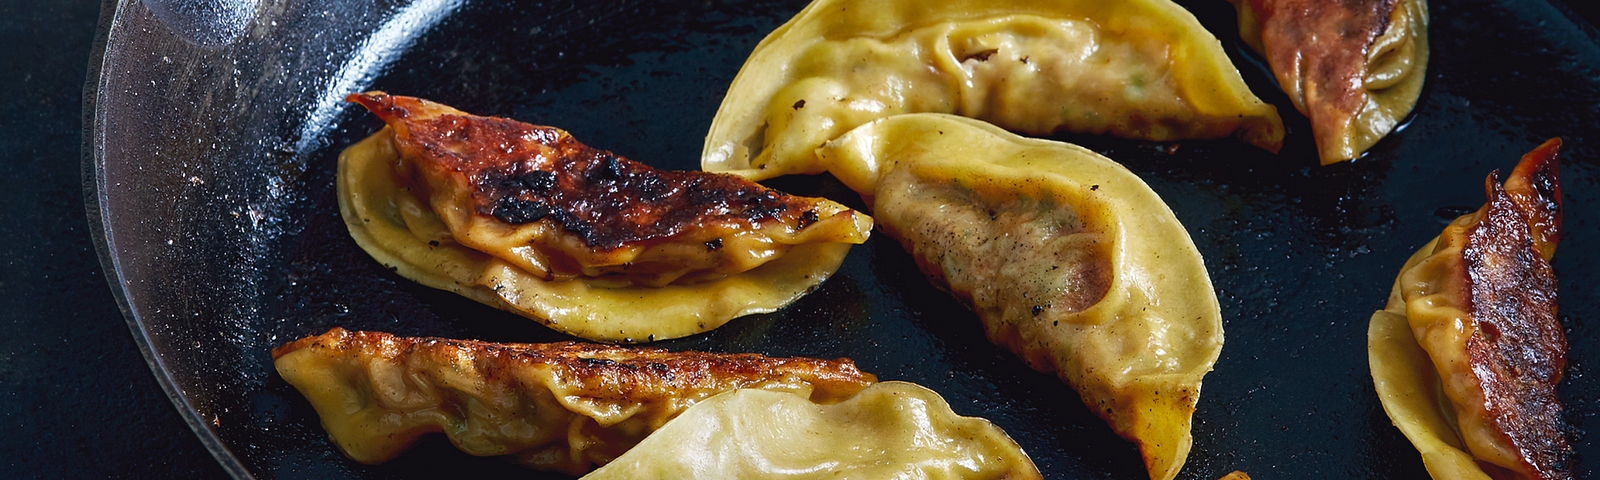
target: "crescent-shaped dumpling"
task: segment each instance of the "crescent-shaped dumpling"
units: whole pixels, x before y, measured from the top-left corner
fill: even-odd
[[[1356,158],[1393,130],[1415,106],[1425,79],[1429,50],[1427,39],[1428,10],[1425,0],[1231,0],[1237,8],[1242,38],[1254,49],[1264,55],[1279,84],[1300,112],[1309,117],[1322,165]]]
[[[1115,162],[1075,145],[1021,137],[980,121],[942,114],[912,114],[885,118],[857,128],[817,150],[822,166],[868,200],[880,228],[910,250],[923,272],[975,310],[991,341],[1010,349],[1038,371],[1054,373],[1077,390],[1085,402],[1125,438],[1138,444],[1152,479],[1171,479],[1180,471],[1191,445],[1190,426],[1202,379],[1218,358],[1223,341],[1219,306],[1203,262],[1190,237],[1168,207],[1142,180]]]
[[[1189,12],[1167,0],[955,0],[931,2],[914,0],[817,0],[759,43],[733,82],[715,118],[703,151],[703,170],[728,171],[755,179],[822,171],[811,153],[821,144],[857,126],[885,116],[907,113],[949,113],[988,121],[1007,129],[1035,135],[1066,131],[1160,141],[1233,136],[1275,152],[1285,133],[1276,109],[1253,96],[1217,41]]]
[[[612,342],[649,341],[684,336],[715,328],[738,316],[774,311],[812,290],[838,268],[851,245],[866,240],[872,219],[827,199],[788,196],[734,175],[660,171],[578,143],[562,130],[498,118],[473,116],[435,102],[376,93],[351,96],[389,122],[389,127],[346,150],[340,157],[338,187],[341,212],[354,240],[373,257],[407,278],[541,321],[559,331],[592,340]]]
[[[1523,157],[1503,188],[1494,173],[1486,181],[1487,204],[1478,211],[1456,219],[1436,238],[1408,260],[1396,280],[1385,309],[1374,313],[1369,329],[1369,362],[1379,398],[1389,416],[1421,453],[1429,472],[1438,480],[1508,478],[1544,480],[1570,479],[1572,450],[1565,436],[1566,427],[1556,390],[1566,361],[1566,340],[1556,313],[1556,281],[1549,263],[1561,234],[1561,207],[1558,168],[1559,140],[1552,140]]]
[[[358,463],[376,464],[394,459],[426,434],[443,433],[460,450],[477,456],[507,456],[529,467],[579,474],[612,460],[697,403],[725,392],[748,389],[778,392],[809,403],[833,404],[851,397],[877,380],[846,359],[776,358],[752,354],[685,352],[573,342],[542,344],[508,344],[438,338],[397,337],[382,332],[350,332],[336,327],[325,334],[303,338],[272,350],[276,371],[309,400],[335,446]]]
[[[871,385],[839,404],[820,404],[790,393],[748,389],[724,393],[696,404],[612,462],[585,476],[584,480],[701,479],[928,479],[1019,480],[1043,478],[1029,457],[1005,432],[984,419],[958,416],[939,394],[909,382],[888,382]]]

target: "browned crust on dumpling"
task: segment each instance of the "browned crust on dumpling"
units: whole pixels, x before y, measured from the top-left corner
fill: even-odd
[[[685,352],[569,342],[545,344],[504,344],[437,338],[404,338],[378,332],[349,332],[337,327],[322,335],[301,339],[273,350],[274,366],[315,408],[334,445],[353,460],[373,465],[395,458],[426,434],[442,433],[465,454],[504,457],[527,466],[578,475],[613,460],[695,404],[722,393],[748,387],[805,396],[818,403],[836,403],[854,395],[876,380],[844,359],[773,358],[758,355]]]
[[[607,250],[662,242],[691,229],[712,225],[743,225],[752,228],[779,222],[801,229],[818,220],[813,199],[787,195],[736,176],[693,171],[662,171],[582,144],[560,129],[523,123],[505,118],[473,116],[428,100],[371,92],[351,95],[346,99],[363,105],[395,128],[398,145],[432,175],[463,177],[463,185],[469,185],[477,213],[513,225],[549,220],[593,249]]]
[[[1559,155],[1561,140],[1552,139],[1525,155],[1513,171],[1505,186],[1506,193],[1522,212],[1527,214],[1534,243],[1546,261],[1553,257],[1555,247],[1561,237],[1562,215],[1561,190],[1559,179]]]
[[[1390,19],[1398,0],[1246,0],[1262,20],[1260,48],[1280,84],[1288,91],[1291,84],[1298,86],[1304,97],[1292,99],[1311,122],[1314,137],[1318,142],[1343,137],[1343,131],[1367,103],[1368,95],[1365,86],[1369,49],[1376,39],[1388,29]]]
[[[572,394],[590,398],[648,403],[668,400],[710,388],[729,389],[794,376],[814,386],[811,400],[824,403],[838,402],[877,381],[874,375],[860,371],[849,359],[779,358],[753,354],[728,354],[701,352],[673,352],[662,349],[573,342],[537,344],[499,343],[431,337],[399,337],[383,332],[351,332],[337,327],[324,334],[300,339],[271,350],[274,360],[300,349],[332,349],[344,355],[366,356],[373,360],[393,361],[402,358],[433,357],[435,364],[446,365],[468,357],[487,383],[517,382],[509,371],[536,365],[549,366]]]
[[[1466,340],[1465,350],[1483,397],[1480,412],[1519,454],[1523,472],[1536,479],[1570,478],[1571,447],[1567,443],[1561,405],[1555,392],[1566,362],[1566,339],[1556,315],[1556,280],[1542,250],[1554,251],[1553,240],[1543,249],[1544,239],[1559,238],[1560,210],[1556,172],[1558,141],[1551,142],[1525,157],[1507,188],[1500,187],[1497,172],[1486,179],[1488,198],[1480,221],[1466,229],[1462,262],[1470,281],[1471,317],[1477,332]],[[1521,195],[1509,194],[1510,188],[1532,187]],[[1533,225],[1548,225],[1539,237]],[[1516,201],[1517,196],[1537,202],[1525,203]],[[1477,404],[1457,407],[1479,409]]]

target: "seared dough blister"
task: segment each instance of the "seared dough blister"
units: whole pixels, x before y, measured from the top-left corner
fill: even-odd
[[[907,0],[817,0],[761,42],[736,77],[715,118],[702,155],[702,167],[708,171],[729,171],[755,179],[823,171],[812,156],[813,149],[853,128],[879,118],[906,113],[948,113],[977,118],[1023,133],[1048,134],[1061,130],[1160,141],[1234,136],[1276,152],[1285,133],[1276,109],[1253,96],[1215,38],[1189,12],[1167,0],[1098,1],[962,0],[931,2]]]
[[[875,383],[875,377],[860,371],[850,361],[691,352],[576,343],[506,344],[436,338],[405,338],[377,332],[350,332],[336,328],[322,335],[297,340],[272,351],[277,372],[310,400],[335,446],[353,459],[367,464],[389,461],[428,433],[443,433],[460,449],[472,455],[506,456],[527,466],[579,475],[604,464],[594,478],[862,478],[1039,479],[1040,475],[1030,458],[1004,432],[984,419],[957,416],[936,392],[905,382]]]
[[[880,228],[911,251],[921,270],[976,311],[991,340],[1010,349],[1035,369],[1057,374],[1122,436],[1138,444],[1152,479],[1173,479],[1183,464],[1191,445],[1190,424],[1203,377],[1218,359],[1223,340],[1220,310],[1202,260],[1184,228],[1155,193],[1123,166],[1075,145],[1020,137],[986,123],[951,115],[915,114],[885,118],[858,128],[818,149],[820,164],[869,201]]]
[[[852,396],[877,380],[848,361],[685,352],[570,342],[546,344],[503,344],[454,339],[397,337],[382,332],[350,332],[337,327],[325,334],[304,338],[272,350],[276,371],[310,401],[335,445],[353,460],[371,464],[391,461],[427,433],[444,432],[457,447],[473,455],[511,456],[529,467],[580,474],[613,459],[694,404],[718,394],[739,389],[758,389],[784,392],[820,403],[834,403]]]
[[[1324,165],[1357,158],[1397,127],[1416,105],[1426,76],[1429,48],[1427,36],[1428,14],[1426,0],[1230,0],[1237,8],[1242,38],[1265,58],[1279,84],[1299,111],[1309,117],[1320,158]]]
[[[664,172],[579,144],[561,130],[498,118],[474,116],[425,100],[372,93],[354,96],[391,125],[342,153],[338,184],[341,211],[354,241],[375,258],[407,278],[541,321],[554,329],[587,339],[611,342],[639,342],[679,337],[715,328],[738,316],[775,311],[815,288],[838,268],[851,245],[867,239],[872,219],[827,199],[788,196],[738,177],[697,172]]]
[[[1560,140],[1552,140],[1524,156],[1503,187],[1494,173],[1486,181],[1487,204],[1478,211],[1456,219],[1435,239],[1410,258],[1397,276],[1385,309],[1374,313],[1369,329],[1369,359],[1376,389],[1386,413],[1420,451],[1430,473],[1438,480],[1499,478],[1572,479],[1570,446],[1557,389],[1566,361],[1566,340],[1556,313],[1556,279],[1549,263],[1561,234],[1561,206],[1558,167]]]

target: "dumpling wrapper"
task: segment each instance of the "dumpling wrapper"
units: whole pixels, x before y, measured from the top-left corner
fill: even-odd
[[[530,467],[579,475],[614,459],[696,403],[725,392],[743,389],[778,391],[803,401],[829,404],[843,401],[877,381],[874,376],[861,372],[848,359],[777,358],[758,355],[687,352],[575,342],[540,344],[512,344],[425,337],[397,337],[383,332],[351,332],[336,327],[325,334],[303,338],[272,350],[275,370],[313,405],[334,446],[355,461],[374,465],[394,459],[425,435],[443,432],[460,451],[479,456],[503,456]]]
[[[1203,378],[1219,357],[1223,336],[1219,307],[1203,262],[1190,237],[1168,207],[1142,180],[1115,162],[1072,144],[1020,137],[978,120],[939,114],[912,114],[885,118],[858,128],[817,150],[822,166],[868,200],[880,228],[903,244],[934,283],[950,291],[976,311],[990,340],[1011,350],[1037,370],[1055,374],[1078,391],[1084,402],[1125,438],[1137,444],[1153,480],[1171,479],[1179,472],[1191,446],[1191,421]]]
[[[837,242],[805,243],[791,247],[787,253],[751,269],[708,282],[659,286],[619,285],[605,278],[549,279],[509,261],[456,243],[450,230],[408,180],[410,167],[397,150],[392,130],[387,128],[345,150],[339,158],[338,193],[341,212],[352,238],[376,260],[407,278],[428,286],[458,293],[473,300],[537,320],[553,329],[590,340],[629,343],[681,337],[710,330],[740,316],[776,311],[816,288],[839,267],[852,244]],[[862,239],[872,220],[864,215],[856,215]]]
[[[1285,133],[1276,109],[1253,96],[1215,38],[1187,11],[1168,0],[1056,0],[958,0],[931,2],[908,0],[817,0],[763,40],[755,49],[728,90],[705,143],[701,167],[708,171],[727,171],[758,180],[789,174],[822,172],[812,150],[853,128],[885,116],[907,113],[949,113],[989,121],[1004,128],[1030,134],[1070,131],[1158,141],[1236,137],[1276,153]]]
[[[1279,84],[1299,111],[1309,117],[1322,165],[1357,158],[1392,131],[1414,108],[1424,83],[1429,52],[1427,37],[1428,14],[1426,0],[1229,0],[1236,5],[1242,37],[1252,48],[1264,55]]]
[[[1456,419],[1440,389],[1438,376],[1426,352],[1417,343],[1405,315],[1404,301],[1400,299],[1398,285],[1393,291],[1386,309],[1374,312],[1368,331],[1369,363],[1380,402],[1393,422],[1421,453],[1425,467],[1435,480],[1490,480],[1467,450],[1456,430]],[[1434,242],[1430,242],[1406,263],[1408,268],[1433,249]]]
[[[957,416],[937,393],[908,382],[886,382],[872,385],[839,404],[821,405],[791,393],[746,389],[727,392],[698,403],[670,421],[619,458],[582,478],[586,480],[629,479],[879,479],[902,478],[943,479],[1042,479],[1030,458],[1000,429],[984,419]]]
[[[1561,235],[1561,205],[1557,167],[1560,140],[1551,140],[1523,157],[1503,188],[1492,173],[1485,183],[1489,201],[1482,209],[1456,219],[1436,238],[1411,257],[1398,274],[1385,309],[1374,313],[1369,328],[1369,360],[1375,387],[1386,413],[1420,452],[1434,479],[1532,478],[1537,479],[1571,478],[1571,452],[1556,390],[1565,362],[1566,341],[1556,314],[1555,278],[1548,262]]]

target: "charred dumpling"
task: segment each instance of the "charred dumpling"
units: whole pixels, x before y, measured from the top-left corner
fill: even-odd
[[[1180,471],[1191,445],[1190,426],[1202,379],[1218,358],[1223,341],[1219,306],[1199,253],[1169,208],[1143,181],[1115,162],[1075,145],[1020,137],[983,122],[949,115],[912,114],[885,118],[857,128],[817,150],[820,164],[867,200],[881,229],[910,251],[924,274],[970,306],[985,326],[990,340],[1011,350],[1038,371],[1054,373],[1077,390],[1085,402],[1125,438],[1139,445],[1152,480],[1171,479]]]
[[[837,404],[819,404],[797,395],[753,389],[724,393],[695,405],[611,463],[584,477],[589,480],[620,479],[849,479],[871,480],[897,478],[980,479],[1039,479],[1043,478],[1029,457],[1003,431],[984,419],[958,416],[936,392],[902,381],[870,385],[854,396]]]
[[[1416,105],[1425,77],[1429,51],[1427,36],[1428,14],[1426,0],[1230,0],[1236,5],[1242,37],[1254,49],[1263,54],[1276,79],[1298,110],[1309,118],[1322,165],[1357,158],[1394,129]]]
[[[278,373],[310,400],[335,446],[355,461],[372,464],[394,459],[426,433],[444,433],[458,448],[472,455],[507,456],[530,467],[578,475],[605,465],[585,478],[894,478],[1041,479],[1030,458],[1002,430],[983,419],[957,416],[937,393],[906,382],[880,383],[845,359],[774,358],[751,354],[717,354],[577,343],[507,344],[437,338],[405,338],[377,332],[350,332],[336,328],[327,333],[294,341],[272,351]]]
[[[350,96],[386,121],[390,126],[347,150],[340,158],[338,185],[341,211],[355,241],[370,254],[405,277],[533,318],[557,330],[592,340],[623,342],[657,340],[703,332],[742,315],[773,311],[816,287],[837,268],[851,245],[866,240],[872,219],[826,199],[789,196],[732,175],[662,171],[580,144],[562,130],[503,119],[470,115],[437,103],[376,92]]]
[[[728,171],[756,179],[824,171],[813,156],[813,149],[853,128],[880,118],[903,113],[950,113],[987,121],[1007,129],[1036,135],[1067,131],[1159,141],[1233,136],[1275,152],[1280,148],[1284,130],[1276,109],[1253,96],[1219,44],[1189,12],[1167,0],[1070,0],[1054,1],[1014,0],[817,0],[759,43],[730,87],[706,141],[701,164],[706,171]]]
[[[377,332],[350,332],[336,328],[325,334],[304,338],[272,350],[276,371],[308,399],[336,447],[356,461],[371,464],[392,460],[425,434],[443,432],[460,450],[479,456],[509,456],[530,467],[580,474],[616,458],[693,405],[724,392],[747,388],[782,393],[802,401],[829,404],[848,399],[877,380],[857,369],[851,361],[767,357],[751,354],[715,354],[568,342],[548,344],[504,344],[436,338],[405,338]]]
[[[1457,218],[1436,238],[1408,260],[1396,280],[1385,309],[1374,313],[1369,329],[1369,361],[1379,397],[1388,415],[1419,451],[1435,479],[1570,479],[1572,450],[1566,438],[1561,406],[1556,392],[1566,361],[1566,340],[1557,316],[1556,280],[1549,263],[1561,234],[1561,206],[1558,167],[1560,141],[1556,138],[1524,156],[1503,187],[1494,172],[1486,180],[1487,203],[1479,211]]]

